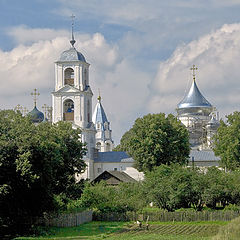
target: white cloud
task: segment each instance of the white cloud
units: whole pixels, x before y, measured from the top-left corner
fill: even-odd
[[[7,29],[7,34],[14,39],[14,41],[18,44],[23,44],[37,42],[41,40],[49,40],[54,39],[57,37],[65,37],[69,35],[69,34],[70,33],[65,30],[57,30],[46,28],[29,28],[28,26],[24,25],[19,25],[21,26],[16,26],[9,29]]]
[[[149,102],[149,110],[156,112],[160,111],[167,112],[171,112],[181,100],[184,96],[184,93],[189,90],[192,79],[189,68],[194,64],[198,66],[199,70],[197,72],[197,83],[204,96],[214,105],[215,105],[223,116],[235,110],[239,110],[240,104],[240,97],[239,93],[240,87],[238,71],[240,59],[240,24],[226,24],[219,29],[196,40],[184,45],[178,47],[169,59],[160,63],[156,77],[152,84],[152,91],[155,94]]]
[[[149,112],[174,112],[176,106],[190,87],[192,77],[189,69],[193,63],[199,67],[197,74],[197,83],[202,93],[212,104],[216,106],[222,115],[238,110],[240,105],[240,97],[239,93],[240,87],[238,72],[240,59],[240,24],[230,24],[186,44],[179,45],[170,57],[165,61],[160,62],[157,70],[156,77],[152,80],[153,73],[146,67],[142,67],[135,63],[135,56],[124,52],[121,44],[107,42],[103,35],[99,33],[91,35],[82,35],[76,34],[76,47],[85,57],[90,64],[90,84],[95,94],[93,98],[94,105],[96,103],[97,89],[100,88],[102,95],[102,102],[112,126],[114,139],[117,143],[124,132],[130,128],[135,119]],[[1,78],[0,99],[0,108],[12,108],[19,103],[30,109],[34,106],[30,93],[35,86],[41,93],[38,103],[39,110],[44,103],[51,104],[51,92],[54,86],[54,62],[58,59],[61,52],[69,48],[69,36],[58,36],[58,31],[50,30],[50,35],[39,40],[31,37],[33,30],[37,36],[43,34],[45,30],[30,29],[20,26],[18,30],[16,27],[14,37],[20,44],[10,51],[6,52],[0,51],[0,74]],[[25,40],[18,37],[25,34]],[[139,54],[138,48],[135,48],[136,54]]]
[[[54,87],[54,63],[59,57],[61,52],[70,47],[69,39],[64,36],[57,36],[58,31],[41,29],[31,29],[20,26],[15,28],[15,33],[14,37],[21,43],[26,45],[20,44],[10,51],[6,52],[0,51],[0,74],[1,78],[0,99],[0,108],[13,108],[18,104],[25,106],[30,110],[33,108],[33,101],[30,94],[35,87],[41,94],[38,101],[38,108],[42,111],[41,107],[44,103],[51,104],[51,92]],[[129,126],[129,121],[134,121],[137,116],[141,115],[144,107],[145,99],[148,96],[147,87],[149,80],[146,74],[138,69],[127,59],[122,56],[120,51],[117,46],[106,42],[103,35],[97,33],[93,35],[82,35],[76,34],[76,47],[85,57],[87,61],[91,64],[90,71],[90,84],[95,94],[93,99],[94,105],[96,103],[97,89],[101,89],[104,106],[113,130],[113,135],[118,143],[120,137]],[[39,40],[32,38],[32,32],[39,36],[45,32],[51,32],[48,37],[46,36]],[[25,35],[24,39],[17,37]],[[29,44],[32,40],[35,43]]]

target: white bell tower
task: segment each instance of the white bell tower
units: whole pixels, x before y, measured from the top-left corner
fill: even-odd
[[[53,114],[52,119],[53,123],[60,121],[67,121],[71,122],[74,128],[81,128],[82,132],[81,140],[87,144],[88,151],[85,160],[88,166],[85,178],[93,179],[93,163],[95,143],[95,135],[96,131],[93,123],[92,122],[92,98],[93,94],[89,84],[89,68],[90,64],[86,62],[84,56],[74,48],[75,42],[73,32],[73,23],[72,26],[72,36],[70,49],[63,52],[58,61],[55,62],[55,89],[52,93],[52,98]]]

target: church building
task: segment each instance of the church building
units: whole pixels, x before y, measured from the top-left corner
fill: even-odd
[[[195,71],[197,69],[194,64],[191,69],[193,72],[193,80],[192,85],[187,95],[183,99],[177,106],[177,115],[180,121],[185,125],[189,132],[190,138],[190,144],[193,149],[200,149],[198,150],[207,149],[211,149],[212,145],[213,137],[217,130],[219,126],[219,122],[218,115],[216,108],[210,103],[205,98],[201,93],[197,86],[196,81]]]
[[[84,159],[87,165],[86,172],[77,178],[87,178],[91,180],[93,179],[105,171],[122,171],[130,173],[134,178],[138,180],[142,178],[142,174],[132,167],[134,161],[124,152],[112,152],[114,145],[111,134],[110,124],[101,102],[101,97],[99,93],[97,104],[92,116],[92,100],[93,94],[90,86],[89,71],[90,65],[82,54],[76,50],[74,46],[75,42],[73,33],[72,31],[71,48],[61,53],[60,58],[55,63],[55,88],[52,94],[52,122],[55,123],[59,121],[68,121],[72,123],[73,128],[81,128],[81,141],[87,143],[87,153]]]
[[[73,128],[80,128],[82,132],[80,138],[82,142],[87,143],[87,153],[84,159],[87,165],[86,171],[82,174],[75,177],[79,179],[83,178],[92,180],[101,175],[107,172],[112,174],[112,171],[121,172],[126,175],[127,174],[132,178],[136,180],[142,180],[144,175],[133,167],[134,161],[126,152],[120,152],[112,151],[114,147],[114,142],[112,138],[112,131],[110,127],[110,123],[104,110],[100,93],[97,99],[97,103],[94,111],[92,114],[92,101],[93,93],[90,86],[89,71],[90,65],[82,54],[76,50],[74,36],[72,30],[72,38],[70,41],[70,48],[62,52],[59,58],[55,63],[55,87],[52,93],[52,115],[50,119],[54,124],[60,121],[66,121],[71,122]],[[219,158],[215,156],[212,150],[212,139],[219,125],[216,108],[206,100],[198,88],[196,81],[195,71],[197,69],[194,64],[191,69],[193,72],[193,80],[192,85],[188,93],[177,106],[177,116],[189,131],[191,150],[189,158],[189,165],[193,165],[202,167],[211,166],[218,166]],[[36,124],[45,120],[43,114],[36,107],[36,99],[34,99],[34,109],[29,113]],[[35,88],[34,96],[38,94]]]

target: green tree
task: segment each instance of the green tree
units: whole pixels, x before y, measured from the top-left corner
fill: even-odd
[[[117,186],[109,186],[103,181],[100,182],[93,185],[87,183],[85,189],[84,187],[83,193],[81,197],[81,206],[85,208],[96,209],[102,213],[107,212],[118,212],[135,211],[142,210],[143,207],[146,206],[146,200],[143,195],[143,188],[141,183],[122,183]]]
[[[175,163],[186,164],[188,159],[190,150],[189,143],[188,131],[181,123],[177,118],[170,114],[167,117],[162,113],[158,114],[148,114],[142,118],[138,118],[131,129],[123,135],[119,146],[116,147],[116,150],[121,151],[126,151],[135,161],[135,166],[139,171],[143,171],[145,172],[149,170],[151,171],[154,167],[163,164],[168,164]]]
[[[145,176],[144,185],[145,191],[147,192],[148,200],[149,202],[153,202],[160,208],[170,211],[176,210],[180,208],[188,208],[193,207],[197,210],[201,210],[203,206],[203,200],[202,193],[206,185],[204,181],[204,174],[197,169],[185,168],[178,164],[173,164],[171,165],[162,165],[153,169],[151,172],[147,172]]]
[[[216,136],[215,134],[215,138],[214,145],[215,143],[214,151],[217,156],[220,156],[221,160],[221,165],[226,168],[230,170],[233,170],[239,167],[240,167],[240,112],[234,112],[234,113],[227,116],[226,115],[227,120],[226,123],[221,120],[220,123],[220,128],[219,126]]]
[[[230,188],[231,188],[229,184],[232,183],[229,181],[230,177],[230,173],[226,173],[223,171],[215,167],[210,167],[212,168],[208,168],[208,170],[205,175],[206,187],[203,193],[203,198],[206,205],[214,210],[217,206],[217,204],[221,204],[224,207],[231,199],[231,192]]]
[[[80,130],[73,130],[71,124],[62,122],[56,124],[42,123],[38,125],[34,125],[29,118],[23,116],[19,113],[10,110],[0,111],[0,213],[0,219],[6,226],[14,226],[11,231],[15,230],[18,231],[17,226],[32,217],[41,215],[45,211],[54,209],[54,195],[66,192],[75,185],[75,174],[80,173],[85,169],[85,164],[82,158],[86,152],[86,148],[79,140]]]

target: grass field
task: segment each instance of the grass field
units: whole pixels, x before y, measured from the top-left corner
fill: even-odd
[[[158,222],[150,223],[148,231],[145,225],[141,229],[133,223],[115,222],[90,222],[77,227],[65,228],[50,228],[47,236],[29,237],[20,237],[15,239],[21,240],[38,239],[44,240],[45,239],[72,239],[76,240],[80,239],[91,240],[97,239],[120,240],[145,240],[149,239],[154,240],[210,240],[213,236],[217,234],[219,227],[226,224],[226,222],[177,222],[173,223],[173,222],[162,223]]]

